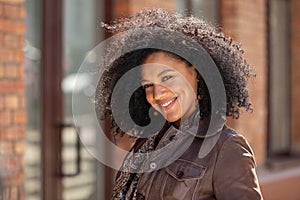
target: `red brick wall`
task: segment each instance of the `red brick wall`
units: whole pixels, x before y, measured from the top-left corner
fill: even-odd
[[[160,7],[168,10],[172,10],[175,9],[175,0],[167,0],[163,1],[159,0],[142,0],[144,1],[138,0],[113,0],[113,18],[123,16],[125,16],[129,14],[133,14],[144,8]]]
[[[266,34],[267,26],[266,15],[267,17],[266,0],[253,0],[249,1],[235,0],[221,0],[221,24],[224,31],[242,44],[242,46],[245,50],[245,55],[249,63],[256,69],[257,77],[251,81],[249,85],[250,91],[250,97],[254,107],[254,112],[250,114],[246,113],[246,112],[241,115],[240,119],[236,120],[229,120],[229,124],[245,136],[248,140],[254,151],[257,163],[259,164],[263,164],[265,160],[266,148],[267,122],[267,44],[267,38]]]
[[[292,96],[291,101],[292,123],[292,146],[293,150],[299,153],[300,153],[300,55],[299,57],[300,51],[300,21],[299,23],[300,15],[300,1],[298,0],[291,0],[291,28],[292,26],[291,35],[291,71],[291,80]]]
[[[144,1],[138,0],[129,0],[130,4],[130,13],[134,13],[138,11],[143,8],[148,8],[157,7],[164,8],[168,10],[174,10],[175,8],[175,0],[163,0],[165,1],[159,0],[142,0]]]
[[[24,5],[24,0],[0,0],[0,189],[0,199],[24,199],[24,189],[23,185],[24,179],[24,161],[23,159],[25,151],[25,133],[26,113],[25,109],[24,80],[25,73],[23,48],[25,40],[25,24],[24,20],[26,13]]]
[[[118,18],[118,17],[126,15],[129,13],[129,0],[113,0],[111,1],[112,7],[112,16],[111,14],[112,19]]]

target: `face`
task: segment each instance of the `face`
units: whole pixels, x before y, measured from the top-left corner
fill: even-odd
[[[143,64],[141,71],[142,80],[142,84],[145,89],[146,97],[147,101],[151,104],[152,107],[163,115],[168,122],[175,122],[176,125],[179,125],[181,120],[187,117],[195,111],[197,103],[196,99],[197,89],[197,74],[195,68],[192,66],[188,66],[185,62],[170,56],[169,54],[162,52],[156,52],[147,57]]]

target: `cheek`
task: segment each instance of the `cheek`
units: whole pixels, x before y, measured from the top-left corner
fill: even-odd
[[[190,93],[196,94],[197,92],[197,83],[196,81],[192,81],[188,79],[184,79],[182,80],[175,85],[174,86],[174,91],[179,91],[177,90],[184,91],[184,93],[192,94]]]
[[[186,80],[187,80],[189,85],[190,85],[190,89],[191,87],[195,93],[197,90],[197,88],[198,84],[197,79],[193,73],[193,75],[189,75]]]
[[[192,83],[191,84],[191,85],[193,89],[195,94],[197,95],[198,91],[198,82],[196,81]]]
[[[153,95],[151,91],[147,90],[145,92],[147,102],[152,105],[153,103]]]
[[[197,94],[198,88],[198,84],[197,80],[194,79],[194,77],[190,77],[192,78],[188,79],[188,83],[185,84],[189,84],[189,88],[192,89],[195,94]]]
[[[184,95],[184,102],[189,104],[193,101],[194,101],[197,95],[197,82],[195,83],[196,82],[186,81],[180,86],[185,86],[181,88],[181,91]],[[182,89],[183,88],[185,89]]]

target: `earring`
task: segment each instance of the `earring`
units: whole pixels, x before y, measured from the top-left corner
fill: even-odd
[[[197,96],[198,101],[199,100],[201,100],[201,97],[199,93]]]

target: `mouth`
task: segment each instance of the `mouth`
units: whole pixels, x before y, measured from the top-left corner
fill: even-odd
[[[165,111],[170,109],[175,103],[177,99],[177,97],[174,98],[164,103],[159,103],[159,104]]]

